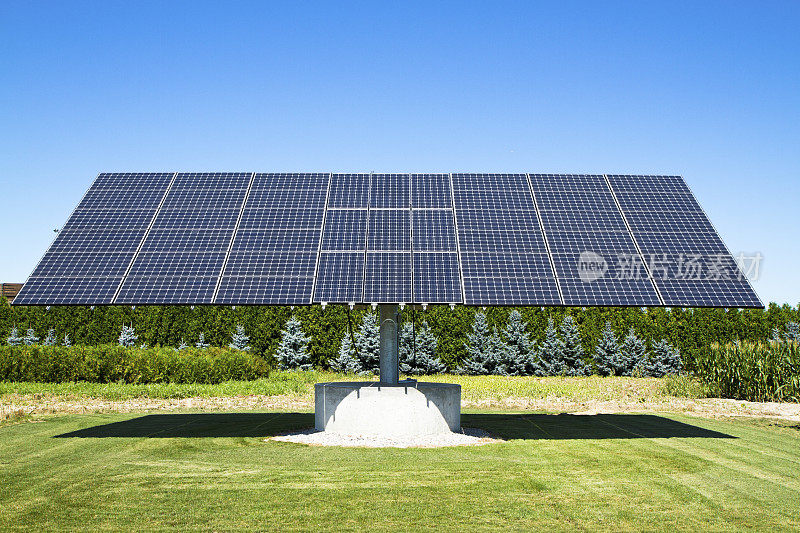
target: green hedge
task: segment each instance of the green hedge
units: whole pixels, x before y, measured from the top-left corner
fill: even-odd
[[[66,347],[52,346],[0,346],[0,381],[68,382],[73,381],[84,381],[102,383],[120,382],[131,383],[217,383],[230,380],[251,380],[267,376],[269,372],[267,364],[262,357],[252,353],[224,348],[188,349],[178,351],[172,348],[128,348],[112,345]]]
[[[238,323],[244,326],[254,352],[270,361],[276,350],[281,330],[291,315],[295,314],[301,322],[304,332],[312,338],[307,350],[316,368],[327,368],[330,360],[336,357],[342,337],[348,329],[347,309],[342,305],[286,307],[279,306],[138,306],[134,309],[126,306],[54,306],[48,310],[43,307],[11,306],[0,297],[0,346],[5,343],[12,327],[16,326],[22,335],[30,327],[43,339],[49,329],[54,329],[60,342],[67,333],[74,345],[115,344],[123,325],[133,325],[139,338],[138,342],[154,346],[178,346],[182,340],[193,346],[201,332],[212,346],[227,346]],[[800,310],[795,306],[770,304],[766,310],[651,308],[597,308],[535,307],[519,308],[533,339],[542,340],[548,319],[553,318],[559,325],[565,313],[572,315],[579,326],[584,349],[591,355],[607,320],[619,335],[624,335],[631,326],[649,345],[663,338],[680,350],[686,370],[694,371],[694,356],[714,342],[722,344],[738,340],[758,341],[770,339],[773,327],[783,328],[788,321],[800,322]],[[478,308],[466,307],[429,306],[427,311],[416,311],[417,321],[426,320],[438,341],[438,355],[452,371],[466,356],[464,342]],[[512,307],[487,307],[486,314],[491,326],[504,327]],[[364,310],[351,312],[355,328],[360,323]],[[406,309],[403,320],[410,320],[413,314]]]
[[[792,342],[746,342],[711,345],[709,349],[703,351],[697,356],[695,374],[703,381],[711,386],[713,392],[723,397],[754,401],[800,401],[800,344]]]

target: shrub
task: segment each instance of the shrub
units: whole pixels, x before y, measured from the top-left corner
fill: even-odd
[[[753,401],[800,401],[800,344],[796,342],[781,341],[783,342],[768,341],[764,342],[742,342],[723,344],[712,344],[710,348],[697,356],[695,374],[704,382],[712,387],[715,392],[724,397]]]
[[[0,381],[66,382],[71,381],[143,383],[217,383],[230,380],[251,380],[268,376],[268,366],[261,357],[247,352],[220,348],[197,349],[189,348],[179,351],[169,347],[144,349],[109,345],[87,347],[43,346],[0,346]]]

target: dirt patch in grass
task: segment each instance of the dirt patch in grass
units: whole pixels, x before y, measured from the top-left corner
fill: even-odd
[[[606,414],[630,412],[672,412],[708,418],[741,417],[772,418],[800,422],[800,403],[757,402],[710,398],[700,399],[665,397],[645,397],[634,395],[601,400],[555,396],[541,398],[519,397],[496,398],[475,400],[465,399],[462,403],[463,409],[488,409],[560,412],[579,414]],[[219,411],[313,411],[313,399],[304,396],[284,395],[255,395],[220,397],[194,397],[179,399],[140,398],[120,400],[111,400],[87,397],[69,397],[40,394],[17,395],[9,394],[0,398],[0,420],[11,420],[39,414],[60,414],[196,410]]]

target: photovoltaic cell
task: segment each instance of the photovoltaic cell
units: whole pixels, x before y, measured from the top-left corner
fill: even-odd
[[[680,176],[630,176],[523,174],[451,174],[195,173],[100,174],[14,301],[21,305],[87,304],[306,304],[311,302],[352,303],[463,303],[471,305],[658,305],[759,307],[761,303]]]
[[[373,174],[370,197],[370,207],[379,208],[408,208],[410,205],[410,182],[408,174]]]
[[[616,202],[615,197],[603,176],[531,175],[531,186],[542,221],[551,259],[565,305],[660,305],[660,300]]]
[[[367,302],[396,303],[410,302],[412,295],[411,277],[412,261],[411,253],[405,252],[367,252],[366,257],[366,267],[363,300]]]
[[[460,303],[462,299],[460,278],[457,253],[422,253],[414,252],[413,257],[413,300],[417,302],[432,303]]]
[[[364,250],[366,241],[367,220],[368,214],[366,209],[358,210],[327,210],[323,233],[322,250],[331,251],[350,251]]]
[[[608,180],[631,227],[632,232],[651,271],[665,306],[759,307],[760,303],[757,296],[734,262],[729,252],[682,178],[675,176],[655,176],[609,175]]]
[[[369,204],[370,178],[370,174],[333,174],[331,178],[330,191],[328,203],[328,208],[367,208]]]
[[[411,174],[411,182],[412,208],[427,208],[448,209],[452,209],[452,199],[449,174]]]
[[[323,252],[320,256],[314,297],[314,301],[335,303],[362,302],[364,278],[365,254],[361,252],[328,253]]]
[[[367,240],[367,250],[397,251],[410,250],[411,246],[411,223],[409,210],[369,210],[369,218]]]

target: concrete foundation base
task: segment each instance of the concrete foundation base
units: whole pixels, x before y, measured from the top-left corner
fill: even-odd
[[[456,384],[413,382],[402,382],[395,384],[371,382],[331,382],[315,384],[315,428],[320,431],[349,435],[378,436],[415,436],[432,435],[460,430],[460,408],[461,386]]]

